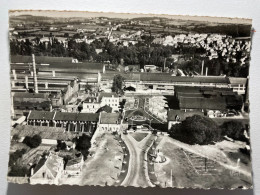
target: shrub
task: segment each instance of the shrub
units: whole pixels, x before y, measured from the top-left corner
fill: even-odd
[[[8,176],[12,176],[25,177],[23,176],[28,175],[30,174],[30,170],[25,167],[17,165],[12,165],[10,170],[8,174]]]
[[[21,159],[22,155],[26,153],[26,149],[20,149],[22,150],[18,150],[13,153],[10,154],[9,159],[9,166],[15,165],[16,162],[20,157]]]
[[[169,135],[170,133],[170,136],[176,139],[189,144],[201,144],[199,145],[209,144],[213,143],[213,142],[221,140],[221,131],[217,124],[211,119],[209,118],[198,115],[194,115],[194,116],[186,118],[182,123],[174,125],[173,126],[170,130]]]

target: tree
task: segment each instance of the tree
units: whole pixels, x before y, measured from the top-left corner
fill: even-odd
[[[9,171],[8,176],[12,176],[23,177],[26,175],[29,175],[30,173],[29,169],[28,169],[25,167],[17,165],[13,165],[12,167],[11,165],[11,170]]]
[[[222,131],[222,135],[225,136],[227,136],[233,139],[238,140],[243,140],[244,138],[244,128],[243,124],[239,121],[234,121],[234,120],[232,121],[228,121],[223,123],[221,127]]]
[[[57,148],[58,152],[60,150],[65,150],[67,146],[65,142],[60,140],[57,140]]]
[[[122,88],[123,90],[123,85],[124,77],[123,77],[120,75],[115,75],[113,79],[112,91],[118,93],[116,94],[120,94],[123,92]]]
[[[88,151],[91,146],[91,138],[85,134],[82,135],[82,136],[77,139],[76,140],[76,149],[80,151],[81,151],[82,155],[83,153],[84,159],[86,159],[88,154],[89,154],[89,151]]]
[[[26,136],[23,141],[23,143],[24,143],[31,148],[35,148],[39,146],[41,144],[42,140],[41,136],[37,135],[35,135],[32,137]]]
[[[201,144],[199,145],[211,144],[212,142],[219,141],[221,138],[221,131],[217,124],[211,119],[209,118],[198,115],[194,115],[194,116],[186,118],[183,122],[179,124],[173,125],[169,132],[170,136],[176,139],[189,144]]]

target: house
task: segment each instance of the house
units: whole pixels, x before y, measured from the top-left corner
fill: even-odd
[[[78,156],[77,158],[76,154],[72,159],[69,159],[65,166],[65,168],[64,172],[66,175],[73,176],[79,176],[82,170],[82,169],[84,162],[83,155]]]
[[[101,103],[99,97],[87,97],[83,103],[83,108],[81,112],[84,113],[96,113],[101,106]]]
[[[105,106],[106,105],[110,106],[112,108],[112,112],[119,111],[119,96],[115,93],[114,92],[108,93],[104,93],[104,92],[100,94],[101,103],[101,107]]]
[[[101,112],[100,117],[98,128],[102,130],[116,132],[120,131],[121,123],[121,114],[119,113],[102,113]]]
[[[36,167],[31,169],[30,185],[31,184],[54,184],[58,185],[58,181],[61,177],[64,167],[63,158],[62,158],[55,154],[51,153],[47,156],[46,156],[40,160]]]

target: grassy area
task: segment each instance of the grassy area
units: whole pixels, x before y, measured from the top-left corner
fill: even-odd
[[[235,171],[227,168],[221,165],[217,162],[193,153],[184,149],[173,143],[175,140],[168,137],[164,137],[162,142],[158,147],[168,160],[164,163],[157,163],[154,165],[155,173],[159,182],[162,187],[182,187],[215,188],[235,188],[243,186],[250,187],[252,186],[252,181],[251,177],[249,177],[239,172],[239,170]]]
[[[143,133],[135,132],[131,133],[133,132],[129,133],[135,140],[139,142],[143,140],[148,134],[149,133]]]

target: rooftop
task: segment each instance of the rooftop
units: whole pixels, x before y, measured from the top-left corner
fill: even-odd
[[[100,124],[120,124],[120,120],[121,116],[119,113],[101,113],[100,118]]]
[[[110,113],[112,112],[112,108],[110,106],[106,105],[102,107],[100,107],[97,111],[97,113],[103,112]]]
[[[36,64],[47,64],[59,62],[62,63],[68,62],[72,62],[73,57],[58,57],[42,56],[35,56],[35,60]],[[32,63],[32,56],[13,55],[12,54],[11,59],[10,57],[11,63]]]
[[[41,98],[46,99],[48,98],[48,94],[40,93],[36,93],[20,92],[15,92],[13,96],[15,98]]]
[[[74,113],[60,112],[56,112],[56,114],[54,118],[54,120],[69,121],[87,121],[98,122],[99,116],[99,114],[95,113]]]
[[[39,111],[31,111],[28,117],[28,120],[53,120],[54,114],[55,116],[55,112],[51,112]]]
[[[90,62],[82,62],[78,63],[66,62],[54,62],[56,63],[52,63],[48,66],[42,66],[39,68],[41,72],[42,71],[54,70],[59,71],[72,71],[73,68],[73,72],[85,72],[89,73],[96,72],[100,71],[101,73],[103,70],[104,64],[100,63]]]
[[[237,77],[229,77],[229,80],[230,84],[246,84],[247,82],[247,78]]]
[[[179,117],[180,121],[184,121],[187,117],[190,117],[194,115],[199,115],[204,116],[204,113],[200,111],[196,110],[190,111],[186,111],[186,112],[183,110],[178,110],[170,109],[168,112],[168,121],[175,121],[177,116]]]
[[[60,167],[63,166],[63,158],[62,158],[55,154],[52,153],[51,152],[47,158],[47,159],[42,158],[36,166],[35,169],[35,173],[31,178],[35,179],[36,178],[43,178],[43,175],[41,171],[39,170],[41,170],[47,173],[50,172],[53,177],[53,179],[56,178],[57,175],[59,170],[64,167]]]
[[[116,93],[112,92],[113,93],[107,93],[104,92],[100,93],[100,98],[102,99],[104,97],[115,97],[115,98],[119,97]]]

